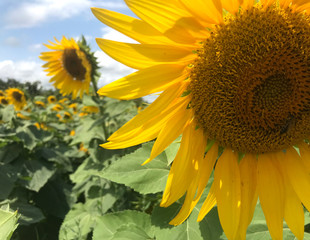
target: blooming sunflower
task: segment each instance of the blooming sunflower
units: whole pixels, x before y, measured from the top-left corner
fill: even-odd
[[[26,104],[26,99],[23,91],[20,90],[16,88],[10,88],[6,90],[6,97],[9,103],[14,105],[15,110],[22,110]]]
[[[140,19],[103,9],[92,8],[94,15],[105,24],[136,40],[139,44],[131,44],[102,39],[97,39],[97,43],[103,51],[118,61],[138,71],[105,86],[97,92],[102,95],[120,99],[132,99],[159,92],[160,96],[149,106],[112,135],[102,147],[109,149],[125,148],[155,139],[151,154],[144,164],[153,159],[182,134],[180,147],[171,167],[161,205],[167,207],[186,194],[182,208],[170,224],[176,225],[182,223],[189,215],[201,197],[211,173],[214,168],[214,181],[197,218],[200,222],[216,203],[222,227],[228,239],[245,239],[247,228],[251,221],[258,198],[262,207],[272,239],[283,239],[283,218],[291,230],[298,239],[303,239],[304,231],[304,218],[303,205],[310,210],[310,176],[310,150],[308,141],[310,134],[310,3],[304,0],[263,0],[259,1],[243,0],[152,0],[124,0],[129,7]],[[219,149],[224,149],[219,158]]]
[[[45,46],[54,51],[46,52],[42,52],[40,58],[44,61],[48,61],[43,66],[48,73],[47,76],[53,76],[50,80],[50,82],[54,82],[54,86],[59,89],[62,95],[67,95],[72,93],[72,97],[75,98],[79,95],[81,98],[84,92],[89,93],[89,87],[92,76],[95,74],[96,61],[93,61],[94,57],[91,53],[86,51],[88,46],[83,47],[73,39],[67,39],[64,36],[60,42],[55,38],[56,43],[50,42],[51,45],[44,44]]]
[[[56,112],[63,110],[63,106],[59,104],[55,104],[51,109],[54,111],[58,111]]]
[[[36,106],[44,108],[45,107],[45,103],[41,101],[35,101],[35,104]]]
[[[4,105],[8,105],[9,103],[5,96],[0,96],[0,104]]]
[[[49,95],[47,99],[48,103],[55,103],[57,100],[55,96],[51,95],[50,96]]]

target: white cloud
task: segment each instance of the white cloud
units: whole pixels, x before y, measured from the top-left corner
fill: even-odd
[[[28,47],[29,50],[33,52],[37,52],[42,50],[44,45],[40,43],[38,44],[33,44]]]
[[[131,38],[130,38],[123,34],[115,30],[110,28],[111,27],[105,27],[100,30],[103,32],[102,38],[117,41],[122,42],[133,43],[137,43],[136,41]]]
[[[9,37],[8,37],[4,40],[4,44],[12,47],[15,47],[20,45],[20,40],[17,38],[13,36]]]
[[[0,79],[7,80],[8,78],[12,78],[24,83],[27,82],[31,82],[40,81],[42,86],[45,88],[51,88],[52,86],[48,81],[50,80],[49,79],[46,75],[41,66],[42,64],[38,62],[32,61],[20,61],[14,62],[10,60],[0,61]]]
[[[69,18],[79,14],[84,11],[90,11],[90,8],[95,6],[100,7],[100,6],[110,8],[122,8],[126,6],[125,4],[118,1],[110,1],[98,3],[100,1],[84,0],[31,0],[33,1],[24,2],[13,8],[5,15],[6,25],[7,28],[27,28],[36,26],[41,24],[44,22],[54,20],[61,20]]]

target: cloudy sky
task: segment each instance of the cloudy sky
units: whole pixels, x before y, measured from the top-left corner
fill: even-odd
[[[90,9],[92,7],[104,8],[129,15],[134,16],[130,11],[122,0],[13,0],[0,0],[0,7],[1,11],[0,18],[0,79],[14,78],[22,82],[31,81],[41,81],[43,87],[52,87],[48,82],[49,78],[45,74],[41,66],[44,62],[39,59],[40,52],[48,50],[41,44],[46,43],[55,37],[60,40],[64,36],[76,39],[83,34],[98,58],[101,68],[101,77],[99,83],[99,88],[107,83],[133,72],[133,70],[117,62],[110,58],[101,51],[95,42],[95,38],[105,38],[118,41],[133,42],[132,40],[106,26],[94,17]]]

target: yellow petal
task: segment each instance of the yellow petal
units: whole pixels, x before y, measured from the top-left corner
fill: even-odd
[[[156,65],[149,68],[143,69],[120,79],[109,84],[99,89],[98,94],[114,98],[121,99],[125,100],[138,98],[146,95],[162,91],[177,82],[184,81],[188,74],[184,71],[185,67],[184,65],[168,64],[164,64],[162,65]]]
[[[208,23],[211,23],[218,24],[222,22],[222,6],[221,1],[217,0],[198,0],[194,1],[188,0],[181,0],[180,2],[185,6],[187,10],[193,14],[195,16]]]
[[[108,149],[113,149],[124,148],[140,144],[151,140],[158,136],[160,131],[166,122],[173,118],[181,112],[189,111],[186,109],[190,99],[185,97],[179,99],[173,104],[159,115],[136,129],[123,136],[122,142],[119,140],[115,142],[109,142],[102,145],[101,146]]]
[[[239,224],[240,216],[241,193],[240,178],[240,174],[238,164],[238,154],[231,151],[231,149],[225,149],[225,150],[219,159],[216,166],[214,176],[215,191],[216,199],[218,207],[218,211],[221,224],[226,235],[228,239],[236,239],[237,232]]]
[[[169,63],[182,63],[187,64],[193,61],[197,56],[189,49],[172,46],[155,44],[132,44],[119,42],[103,39],[96,39],[97,43],[102,50],[111,57],[120,62],[128,66],[136,69],[140,69],[149,67],[160,64]]]
[[[241,187],[241,207],[239,229],[238,231],[239,237],[238,239],[245,240],[246,238],[246,234],[247,228],[251,221],[254,213],[257,202],[258,197],[257,186],[257,161],[255,155],[251,154],[246,154],[240,162],[239,167],[240,171]]]
[[[192,44],[196,43],[197,38],[204,39],[207,33],[204,27],[197,22],[194,17],[190,14],[184,9],[180,8],[178,1],[174,1],[152,0],[153,1],[145,0],[125,0],[125,1],[132,11],[140,18],[155,28],[169,38],[178,43],[185,44]]]
[[[304,237],[304,211],[300,200],[293,189],[287,175],[285,173],[284,177],[285,195],[285,199],[284,218],[286,222],[290,229],[296,237],[297,239],[302,240]],[[278,164],[281,165],[281,163]]]
[[[157,30],[148,24],[136,18],[131,17],[123,14],[111,11],[105,9],[95,8],[91,8],[92,11],[96,18],[98,18],[100,21],[114,29],[141,43],[151,43],[149,44],[157,43],[172,43],[174,42],[165,37]]]
[[[158,136],[154,144],[151,152],[150,157],[146,163],[149,162],[157,156],[169,146],[176,138],[182,134],[184,128],[193,116],[192,110],[186,109],[184,111],[180,111],[178,112],[171,118],[167,121],[160,131]]]
[[[239,9],[239,5],[240,6],[239,0],[222,0],[222,2],[223,8],[233,14],[237,13]]]
[[[127,139],[122,136],[138,128],[142,125],[161,114],[173,101],[183,93],[188,85],[188,82],[180,82],[173,85],[166,90],[162,93],[160,95],[155,101],[144,110],[131,120],[124,125],[118,130],[109,137],[108,141],[117,141],[123,139]],[[174,104],[172,107],[174,108]]]
[[[198,202],[208,181],[209,175],[207,178],[203,178],[201,173],[205,170],[204,157],[206,142],[202,129],[197,129],[196,132],[196,141],[195,139],[196,144],[192,150],[194,154],[192,161],[194,166],[196,166],[194,170],[194,176],[191,180],[191,182],[188,188],[185,200],[181,209],[177,215],[169,224],[178,225],[185,221],[192,211]],[[203,190],[197,193],[197,187],[200,185],[204,185]],[[196,124],[193,124],[192,128],[196,128]]]
[[[212,185],[208,194],[208,195],[201,208],[198,216],[197,221],[202,221],[203,219],[215,205],[216,203],[215,188],[213,183]]]
[[[160,204],[162,207],[166,207],[170,205],[184,195],[188,187],[191,183],[191,180],[194,176],[195,171],[195,167],[192,162],[192,158],[193,159],[196,152],[192,151],[196,144],[195,140],[196,138],[196,131],[192,124],[188,124],[184,130],[179,150],[174,160],[168,176],[166,187],[163,194],[162,200]]]
[[[291,148],[290,148],[286,150],[285,156],[281,161],[281,162],[285,168],[286,173],[288,176],[291,184],[294,190],[301,201],[307,209],[309,212],[310,210],[310,191],[307,191],[307,189],[310,189],[310,177],[307,172],[302,162],[301,158],[298,154],[295,149]]]
[[[283,233],[284,202],[284,192],[282,175],[276,165],[277,159],[276,153],[270,153],[268,154],[260,154],[258,157],[258,183],[257,181],[258,188],[258,192],[260,201],[266,220],[269,231],[273,240],[282,239]]]
[[[310,174],[310,148],[309,144],[308,144],[304,142],[298,145],[301,157],[301,159],[308,174]]]

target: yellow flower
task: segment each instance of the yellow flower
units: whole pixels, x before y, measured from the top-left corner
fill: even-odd
[[[81,110],[82,112],[89,113],[98,113],[99,112],[99,108],[95,106],[83,106]]]
[[[81,143],[79,149],[79,151],[84,151],[82,152],[88,153],[88,149],[84,147],[84,145],[85,144]]]
[[[75,130],[71,130],[70,132],[70,136],[75,136]]]
[[[48,95],[47,101],[48,99],[48,103],[55,103],[57,100],[55,96],[51,95],[49,97]]]
[[[4,105],[8,105],[9,103],[5,96],[0,96],[0,104]]]
[[[24,94],[25,93],[20,90],[16,88],[10,88],[6,90],[6,96],[9,103],[9,104],[13,104],[15,108],[15,110],[22,110],[23,108],[26,104],[26,99]]]
[[[182,223],[189,215],[199,200],[214,168],[214,182],[198,216],[200,222],[216,203],[220,220],[227,239],[245,239],[247,227],[251,221],[258,197],[262,207],[272,239],[282,239],[283,218],[297,239],[303,239],[304,231],[304,218],[303,205],[310,211],[310,150],[308,141],[310,134],[310,79],[310,21],[308,1],[296,0],[242,0],[178,0],[163,1],[133,0],[124,0],[129,7],[139,19],[103,9],[92,8],[94,15],[105,24],[136,40],[139,44],[131,44],[102,39],[97,39],[97,43],[103,51],[118,61],[139,70],[100,89],[98,93],[105,96],[121,99],[132,99],[159,92],[160,96],[149,106],[111,136],[108,143],[101,145],[108,149],[125,148],[155,139],[150,158],[144,164],[153,159],[182,134],[180,147],[171,167],[161,205],[167,207],[186,194],[185,200],[179,213],[170,223],[174,225]],[[224,151],[218,159],[219,145]]]
[[[29,120],[31,118],[28,116],[26,116],[19,112],[16,114],[17,117],[25,120]]]
[[[80,47],[74,39],[67,39],[64,36],[60,42],[55,38],[56,43],[50,42],[51,45],[44,44],[45,46],[54,51],[46,52],[42,52],[40,58],[48,62],[42,66],[47,69],[44,71],[48,72],[47,76],[53,76],[50,80],[50,82],[54,82],[54,86],[59,89],[62,95],[67,95],[72,93],[72,97],[75,98],[79,95],[81,98],[84,92],[88,93],[91,79],[92,70],[92,66],[85,52]]]
[[[69,105],[69,108],[73,108],[72,109],[75,115],[77,112],[77,103],[73,103]]]
[[[40,123],[36,122],[35,124],[34,122],[34,127],[35,125],[37,129],[40,130],[40,129],[43,130],[48,130],[48,128],[44,123]]]
[[[64,102],[68,101],[70,100],[68,98],[64,98],[60,100],[59,99],[59,103],[66,103]]]
[[[63,106],[62,106],[59,104],[55,104],[52,108],[52,110],[57,111],[57,112],[63,110]]]
[[[68,111],[64,112],[64,118],[63,116],[64,120],[66,120],[67,121],[72,119],[72,115],[68,112],[66,112]]]
[[[35,101],[35,105],[36,105],[43,108],[45,107],[45,103],[41,101]]]

